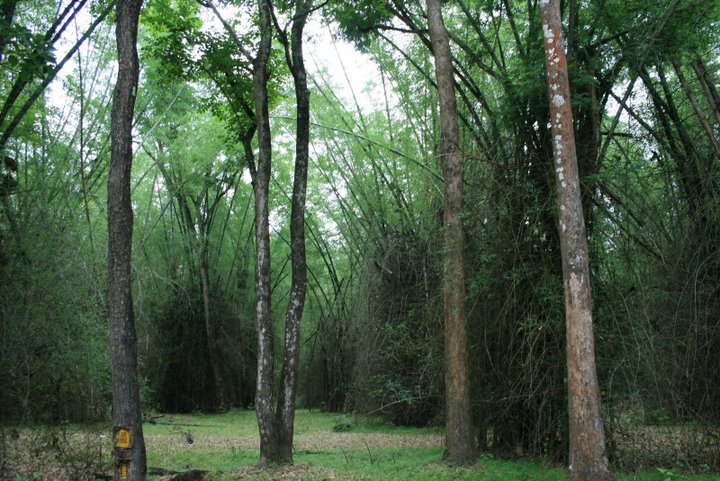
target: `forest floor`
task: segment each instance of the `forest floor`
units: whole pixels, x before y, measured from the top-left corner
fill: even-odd
[[[255,416],[253,411],[232,411],[220,414],[164,415],[145,416],[149,420],[144,425],[150,481],[168,481],[178,479],[178,473],[207,474],[203,477],[181,479],[202,479],[206,481],[232,481],[288,480],[307,481],[336,480],[361,481],[431,480],[530,481],[558,481],[566,479],[567,473],[564,467],[533,459],[499,459],[484,453],[473,467],[465,468],[452,466],[442,461],[442,432],[436,428],[412,428],[391,426],[372,419],[302,410],[297,415],[295,441],[295,465],[261,471],[256,468],[259,444]],[[39,429],[19,429],[3,428],[0,449],[0,481],[86,480],[111,479],[111,444],[107,426],[83,427],[66,425]],[[720,481],[720,476],[709,473],[693,475],[678,469],[652,468],[645,471],[617,476],[620,481]]]

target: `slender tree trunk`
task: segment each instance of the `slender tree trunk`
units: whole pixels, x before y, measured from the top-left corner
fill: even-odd
[[[296,393],[299,368],[301,322],[304,308],[307,283],[307,275],[305,237],[305,216],[306,194],[309,152],[310,118],[310,103],[306,72],[304,64],[302,36],[311,1],[299,1],[296,5],[295,17],[292,25],[290,41],[290,52],[286,59],[294,80],[297,109],[295,168],[291,212],[291,253],[292,275],[291,290],[286,312],[285,329],[285,346],[279,398],[277,410],[277,423],[279,431],[279,462],[292,463],[292,457]]]
[[[291,248],[292,282],[290,296],[286,312],[284,357],[276,409],[273,414],[274,390],[272,320],[270,314],[270,254],[267,206],[270,174],[271,148],[267,93],[267,65],[271,38],[272,6],[269,0],[259,0],[261,40],[254,66],[254,95],[259,148],[259,164],[254,176],[256,207],[256,234],[257,248],[256,271],[256,315],[258,335],[258,374],[256,396],[256,411],[260,432],[261,444],[259,466],[263,467],[269,464],[288,464],[293,462],[292,455],[297,381],[299,368],[300,342],[300,328],[306,293],[307,277],[305,246],[305,204],[309,150],[309,94],[302,50],[302,35],[311,2],[305,1],[297,3],[289,42],[284,31],[279,32],[286,49],[287,62],[294,77],[297,101],[297,125],[296,156],[291,215]]]
[[[566,313],[566,339],[568,382],[569,436],[569,481],[604,481],[614,480],[607,458],[597,375],[595,363],[587,240],[584,223],[574,137],[569,84],[558,0],[541,0],[541,7],[553,141],[554,163],[559,213],[559,233],[561,245]]]
[[[117,18],[116,33],[119,71],[113,100],[111,138],[111,163],[108,182],[108,223],[109,241],[108,264],[108,307],[110,318],[110,342],[112,369],[113,399],[113,420],[115,440],[115,459],[114,480],[140,481],[146,479],[146,455],[141,421],[140,398],[137,371],[137,350],[131,289],[131,256],[133,221],[130,182],[132,159],[132,126],[139,74],[139,65],[136,46],[138,21],[142,0],[120,0],[117,4]]]
[[[465,464],[473,463],[476,458],[476,447],[471,413],[469,389],[465,298],[464,261],[464,236],[461,215],[463,178],[458,117],[453,79],[453,71],[448,34],[442,18],[440,0],[427,0],[428,23],[435,60],[435,67],[440,104],[441,128],[441,154],[445,186],[444,233],[445,250],[444,273],[445,329],[445,364],[446,419],[445,446],[447,457],[454,462]]]
[[[77,62],[78,68],[79,106],[80,107],[79,118],[79,130],[80,144],[78,148],[79,152],[80,175],[81,180],[84,213],[88,229],[88,235],[92,252],[95,252],[95,244],[89,205],[87,178],[85,162],[85,95],[82,57],[79,51],[78,54]],[[93,264],[93,273],[95,273],[95,264]],[[97,278],[100,276],[93,276]]]
[[[271,272],[268,200],[272,158],[267,85],[268,79],[268,61],[270,53],[272,36],[272,7],[269,0],[258,0],[261,36],[257,55],[254,61],[253,80],[253,92],[258,139],[259,157],[254,183],[255,204],[256,256],[255,286],[256,290],[256,325],[258,340],[257,382],[255,400],[255,406],[260,436],[260,455],[259,466],[263,467],[278,458],[278,434],[273,410],[274,390],[274,341],[271,311]]]
[[[694,110],[697,117],[716,153],[716,154],[720,155],[720,144],[716,138],[711,126],[706,118],[692,89],[683,72],[680,64],[676,58],[672,58],[671,61],[679,81]]]
[[[697,58],[692,61],[692,66],[698,79],[703,87],[706,97],[712,112],[717,122],[720,123],[720,97],[715,88],[714,83],[706,69],[704,64],[700,58]]]

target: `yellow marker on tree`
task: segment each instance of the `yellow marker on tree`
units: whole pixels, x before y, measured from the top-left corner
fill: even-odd
[[[132,444],[131,432],[129,428],[125,427],[117,427],[115,435],[115,448],[127,449],[131,448]]]

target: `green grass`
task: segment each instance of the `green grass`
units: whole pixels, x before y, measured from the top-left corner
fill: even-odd
[[[209,471],[211,481],[259,481],[282,480],[319,481],[330,480],[367,481],[470,481],[558,481],[567,479],[566,467],[534,459],[500,459],[488,454],[482,454],[475,465],[465,468],[450,465],[442,460],[441,432],[436,428],[412,428],[391,426],[375,418],[324,413],[302,410],[297,412],[295,466],[262,472],[254,468],[259,456],[255,413],[251,411],[234,411],[218,414],[166,415],[144,425],[149,467],[175,472],[197,469]],[[17,479],[25,479],[36,471],[51,476],[43,479],[80,479],[73,475],[51,477],[53,470],[69,463],[74,470],[65,473],[109,472],[112,461],[108,426],[87,426],[66,425],[22,429],[20,442],[7,444],[8,453],[15,462]],[[718,474],[691,475],[678,470],[650,469],[636,474],[618,473],[618,481],[720,481]],[[165,481],[169,476],[149,476],[150,481]],[[194,443],[187,443],[190,435]]]
[[[257,434],[256,418],[253,411],[235,411],[214,415],[201,414],[165,416],[157,421],[164,424],[146,424],[144,429],[148,437],[148,463],[150,467],[181,471],[192,468],[211,471],[215,481],[288,479],[314,481],[329,479],[356,481],[431,481],[469,480],[480,481],[558,481],[566,479],[566,468],[535,460],[501,460],[489,455],[482,455],[474,466],[467,468],[454,467],[442,461],[442,446],[404,447],[375,447],[365,441],[351,448],[334,446],[335,426],[342,425],[344,431],[374,435],[416,435],[439,434],[437,428],[412,428],[391,426],[372,418],[331,414],[301,410],[297,412],[296,429],[297,439],[306,436],[320,439],[321,448],[297,448],[293,461],[303,469],[280,473],[244,473],[238,478],[237,470],[246,467],[245,472],[258,461],[258,450],[247,446]],[[618,481],[720,481],[719,475],[680,475],[673,471],[651,470],[640,474],[618,474]],[[191,432],[195,442],[191,445],[186,442],[187,432]],[[163,477],[150,477],[154,481],[160,481]]]
[[[485,457],[469,468],[454,467],[442,462],[442,447],[422,448],[353,450],[338,454],[333,452],[297,457],[296,462],[329,468],[343,475],[341,479],[360,480],[405,480],[409,481],[420,480],[520,480],[559,481],[565,478],[564,470],[547,466],[541,463],[526,461],[507,462]]]
[[[211,435],[224,436],[257,435],[256,417],[254,411],[238,410],[217,414],[206,414],[202,413],[188,414],[167,414],[157,419],[155,424],[145,423],[143,430],[148,434],[167,434],[172,427],[187,427],[190,431]],[[297,410],[295,429],[295,434],[309,434],[334,431],[335,426],[348,423],[351,427],[349,432],[397,434],[441,433],[440,429],[436,427],[427,427],[423,428],[393,425],[378,417],[347,414],[326,413],[317,411],[303,410]]]
[[[166,435],[175,431],[179,428],[186,428],[194,432],[199,432],[209,435],[218,436],[257,435],[257,427],[255,414],[253,411],[235,410],[217,414],[206,414],[202,413],[190,414],[167,414],[157,418],[154,424],[146,422],[143,426],[144,433]],[[152,419],[152,416],[145,416]]]

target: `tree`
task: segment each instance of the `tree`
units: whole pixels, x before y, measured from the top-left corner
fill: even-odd
[[[550,114],[552,127],[559,223],[566,315],[566,337],[569,425],[569,481],[614,480],[607,458],[600,402],[600,394],[595,362],[587,239],[584,222],[574,136],[569,82],[558,0],[542,0],[541,7]]]
[[[448,458],[462,464],[473,463],[476,457],[476,451],[470,403],[465,298],[466,294],[464,270],[464,236],[461,215],[463,178],[459,128],[453,76],[453,67],[448,34],[444,24],[439,0],[427,0],[428,22],[435,61],[435,70],[440,103],[441,141],[440,153],[444,177],[445,194],[444,207],[444,234],[445,250],[444,273],[445,329],[445,393],[446,398],[445,445]]]
[[[259,150],[259,164],[256,170],[252,168],[256,207],[256,315],[258,342],[258,371],[256,397],[256,409],[261,441],[259,465],[264,467],[271,463],[292,463],[292,454],[295,408],[300,350],[300,328],[305,299],[307,280],[304,225],[305,221],[305,202],[309,153],[309,98],[302,46],[302,35],[307,18],[312,10],[310,1],[296,2],[290,35],[279,26],[270,0],[260,0],[258,4],[260,23],[260,42],[253,66],[253,91]],[[279,392],[275,407],[274,386],[275,381],[273,345],[274,341],[271,308],[270,240],[268,214],[268,203],[272,150],[268,109],[268,65],[272,35],[273,21],[285,49],[286,61],[293,76],[296,95],[297,119],[296,152],[291,214],[291,242],[292,285],[286,312],[284,353]]]
[[[279,445],[273,412],[274,358],[274,340],[271,307],[271,277],[269,215],[268,209],[272,151],[268,101],[268,63],[270,56],[272,36],[272,7],[269,0],[258,0],[260,26],[260,39],[256,56],[253,63],[253,96],[258,139],[259,156],[257,169],[252,169],[255,206],[256,265],[255,279],[256,301],[256,325],[258,340],[257,382],[256,386],[255,405],[260,435],[260,456],[259,465],[264,466],[280,457]]]
[[[118,56],[118,75],[113,99],[111,137],[111,163],[108,181],[108,309],[110,317],[110,342],[112,369],[113,415],[115,450],[114,480],[143,481],[146,477],[146,458],[141,419],[140,395],[137,368],[137,347],[131,286],[132,278],[131,272],[133,217],[130,186],[132,159],[132,128],[139,73],[137,46],[138,20],[143,0],[118,0],[116,32]]]
[[[280,462],[292,462],[295,407],[298,379],[301,344],[301,322],[304,309],[307,286],[307,269],[305,239],[305,211],[309,154],[310,124],[310,99],[303,53],[303,31],[312,6],[312,0],[298,0],[295,5],[289,39],[286,30],[278,28],[280,38],[285,50],[286,62],[293,76],[296,98],[297,118],[296,116],[295,163],[290,225],[292,284],[286,311],[285,326],[285,345],[277,412],[277,419]]]

